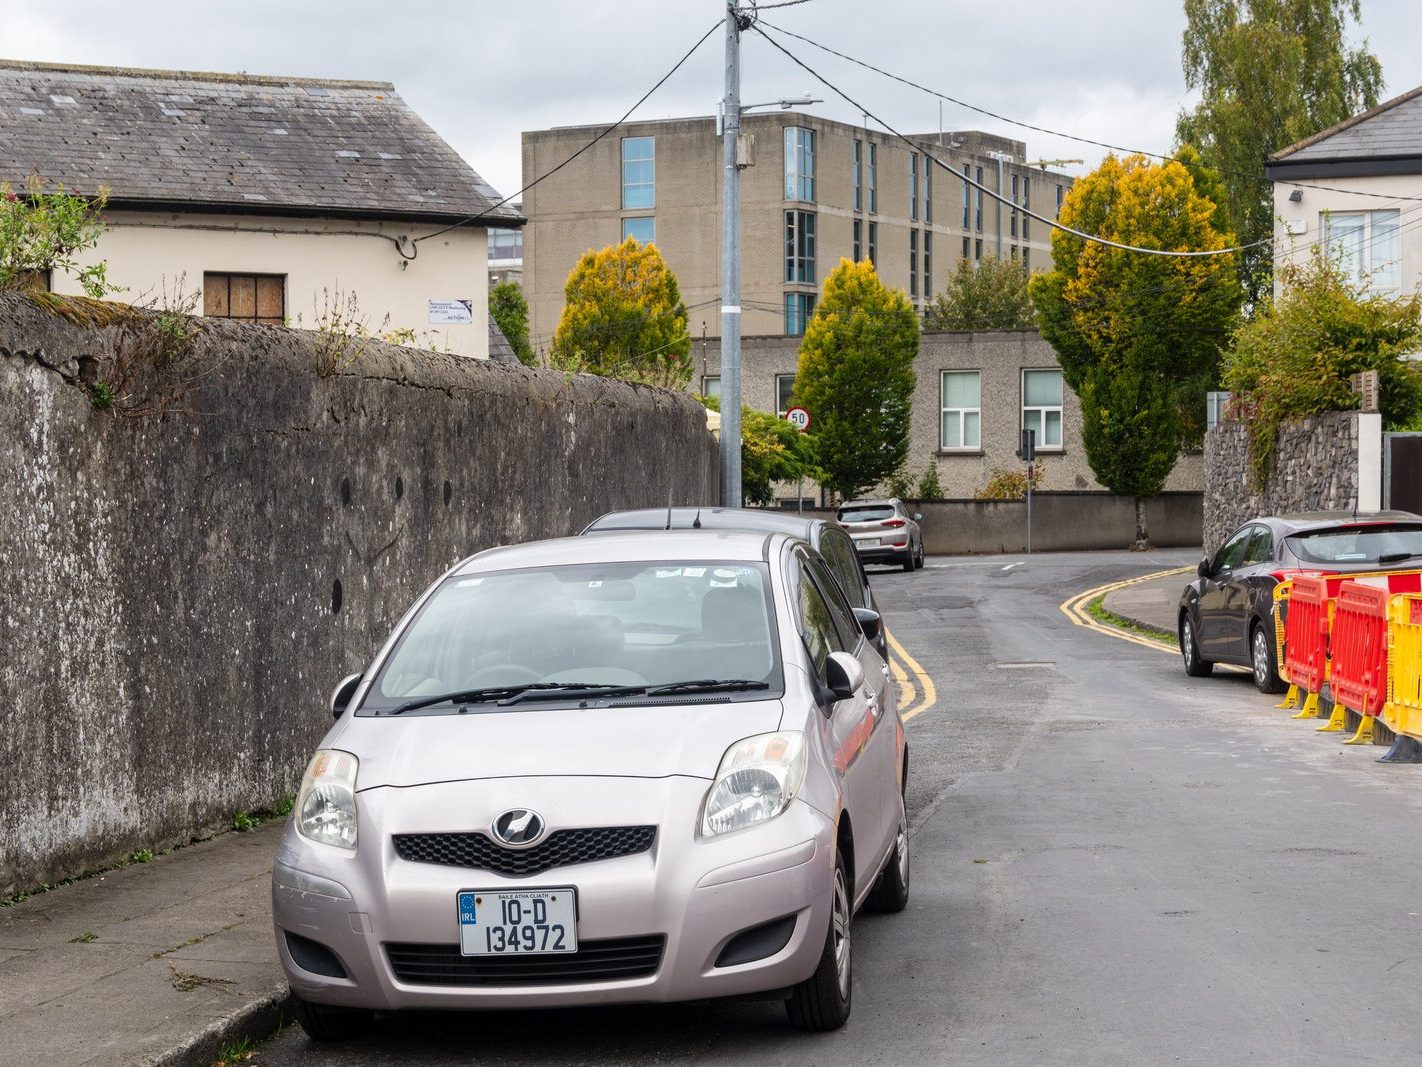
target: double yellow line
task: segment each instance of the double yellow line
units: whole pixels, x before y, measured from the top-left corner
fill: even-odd
[[[933,706],[937,699],[936,688],[930,676],[893,635],[886,630],[886,638],[891,651],[890,668],[899,691],[902,721],[907,722]]]
[[[1194,568],[1180,567],[1111,583],[1085,591],[1060,604],[1060,609],[1073,623],[1113,637],[1172,655],[1176,655],[1176,650],[1162,640],[1156,640],[1117,629],[1100,622],[1088,613],[1087,606],[1096,599],[1114,591],[1154,579],[1191,572]]]

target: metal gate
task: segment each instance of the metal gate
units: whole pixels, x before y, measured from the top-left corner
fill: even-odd
[[[1384,435],[1383,507],[1422,514],[1422,433],[1389,433]]]

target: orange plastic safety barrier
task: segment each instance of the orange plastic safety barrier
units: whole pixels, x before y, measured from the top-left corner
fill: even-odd
[[[1293,579],[1285,625],[1285,679],[1300,689],[1316,694],[1320,692],[1327,675],[1327,646],[1329,626],[1329,598],[1326,580],[1317,578],[1300,577]]]
[[[1332,657],[1330,671],[1332,693],[1335,703],[1366,716],[1379,716],[1387,697],[1388,661],[1388,618],[1389,594],[1386,589],[1345,581],[1340,586],[1336,600],[1330,648]]]
[[[1389,671],[1389,695],[1383,718],[1388,726],[1399,735],[1422,740],[1422,594],[1393,596],[1390,608],[1389,631],[1390,656]]]

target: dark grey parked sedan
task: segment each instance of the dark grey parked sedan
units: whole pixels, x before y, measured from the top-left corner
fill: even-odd
[[[679,507],[630,510],[606,513],[585,527],[582,534],[621,530],[693,529],[748,530],[784,533],[806,541],[825,559],[851,606],[858,612],[863,609],[880,614],[860,557],[848,534],[834,522],[774,511],[712,507]],[[889,658],[886,636],[881,625],[874,632],[873,643],[886,664]]]
[[[1262,693],[1281,693],[1285,687],[1279,675],[1274,635],[1273,594],[1278,583],[1289,578],[1422,566],[1422,517],[1405,511],[1365,513],[1319,512],[1255,519],[1236,530],[1214,556],[1200,561],[1196,577],[1181,594],[1178,621],[1178,640],[1187,675],[1208,676],[1217,662],[1238,664],[1251,668],[1256,686]]]

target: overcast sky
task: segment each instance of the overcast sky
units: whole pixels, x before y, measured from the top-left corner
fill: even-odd
[[[343,0],[249,0],[236,4],[137,0],[132,3],[0,0],[0,56],[13,59],[393,81],[407,102],[504,194],[521,185],[521,130],[609,121],[626,111],[721,14],[719,0],[523,0],[518,3]],[[1186,99],[1179,61],[1182,0],[1016,0],[1006,3],[959,0],[811,0],[766,14],[766,19],[951,95],[1024,122],[1156,152],[1169,149],[1176,113]],[[1418,0],[1364,0],[1361,32],[1382,60],[1387,98],[1422,83],[1422,25]],[[792,51],[905,133],[938,129],[938,101],[792,41]],[[752,33],[743,50],[743,101],[750,103],[814,91],[817,114],[854,121],[862,118]],[[662,117],[713,113],[722,85],[722,39],[718,32],[635,116]],[[945,103],[944,127],[998,131],[1027,141],[1029,158],[1083,158],[1088,165],[1061,168],[1079,174],[1099,160],[1102,150],[1015,128]]]

